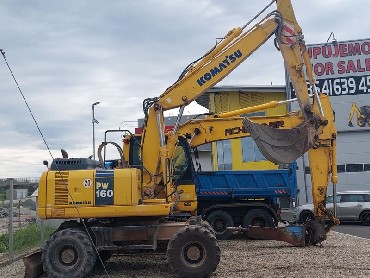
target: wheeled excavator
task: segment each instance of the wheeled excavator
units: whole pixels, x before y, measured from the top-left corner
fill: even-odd
[[[266,157],[276,163],[293,161],[309,150],[315,218],[309,225],[309,239],[306,243],[317,244],[324,240],[329,227],[325,226],[325,216],[328,212],[325,207],[326,190],[330,173],[334,184],[336,180],[335,130],[330,104],[325,111],[320,94],[315,91],[312,102],[307,89],[306,77],[312,86],[315,80],[301,29],[296,20],[290,0],[279,0],[270,2],[277,5],[277,9],[267,15],[250,29],[246,30],[249,23],[229,31],[225,37],[203,56],[186,67],[176,82],[168,88],[160,96],[144,100],[143,105],[145,120],[139,146],[136,150],[140,157],[138,165],[129,165],[124,158],[119,169],[105,169],[103,163],[86,158],[56,158],[41,176],[38,191],[38,214],[41,219],[66,219],[43,246],[42,250],[25,258],[26,277],[38,277],[41,264],[50,277],[85,277],[98,261],[103,265],[113,252],[157,251],[166,253],[168,263],[176,275],[184,277],[205,277],[215,271],[220,260],[220,250],[213,231],[207,223],[196,217],[191,217],[186,220],[180,212],[186,211],[195,216],[196,202],[181,202],[185,190],[180,188],[178,181],[188,169],[179,168],[177,147],[183,144],[195,144],[196,140],[210,141],[226,139],[225,134],[213,132],[212,128],[192,130],[190,122],[187,126],[180,126],[180,119],[187,105],[225,77],[271,37],[275,34],[275,44],[282,55],[296,94],[300,109],[298,114],[285,115],[286,129],[268,128],[269,119],[244,118],[227,120],[228,114],[209,118],[209,122],[224,118],[224,128],[240,127],[240,133],[249,133]],[[179,115],[175,126],[170,134],[165,134],[164,117],[162,112],[179,107]],[[195,192],[194,183],[182,184],[186,189]],[[268,108],[254,107],[255,111]],[[124,152],[118,148],[122,157]]]
[[[355,117],[357,125],[360,127],[365,127],[366,125],[370,126],[370,106],[362,106],[359,108],[355,102],[352,102],[350,113],[348,119],[348,126],[350,127],[354,127],[353,123],[352,122],[354,116],[356,113],[356,117]]]

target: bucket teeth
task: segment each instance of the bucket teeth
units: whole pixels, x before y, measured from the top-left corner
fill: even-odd
[[[266,125],[262,125],[254,123],[247,118],[244,118],[243,122],[245,130],[250,133],[251,136],[254,140],[262,154],[269,160],[277,164],[286,163],[291,163],[303,155],[309,149],[308,138],[309,136],[306,122],[301,123],[296,127],[292,129],[279,129],[270,127]]]

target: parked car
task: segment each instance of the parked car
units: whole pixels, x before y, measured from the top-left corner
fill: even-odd
[[[337,210],[337,218],[341,221],[360,221],[363,225],[370,226],[370,191],[346,191],[344,192],[338,192],[336,196]],[[293,220],[294,220],[300,223],[306,222],[314,217],[312,204],[304,204],[306,205],[297,206],[293,211]],[[326,207],[333,212],[334,212],[333,196],[327,196]]]

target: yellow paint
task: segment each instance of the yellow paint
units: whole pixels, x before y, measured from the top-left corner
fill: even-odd
[[[195,212],[197,208],[197,199],[196,194],[194,188],[194,184],[189,184],[191,185],[179,185],[178,188],[179,191],[183,191],[184,192],[180,194],[180,197],[176,206],[175,205],[175,210],[180,211],[182,211]]]
[[[286,98],[286,94],[282,92],[276,93],[268,92],[268,91],[259,93],[255,92],[231,92],[223,91],[225,92],[211,93],[210,96],[210,111],[217,113],[223,113],[257,105],[261,105],[269,102],[285,100]],[[231,139],[230,143],[232,158],[232,170],[254,170],[277,169],[278,166],[269,161],[243,162],[242,151],[242,139]],[[287,111],[287,105],[283,104],[275,107],[264,110],[266,116],[286,115]],[[212,163],[213,169],[218,170],[217,151],[216,143],[212,143]]]
[[[95,193],[96,189],[101,189],[108,188],[108,183],[95,181],[96,170],[49,171],[43,174],[40,180],[38,213],[41,219],[50,218],[69,218],[80,217],[84,218],[95,217],[109,217],[140,216],[161,216],[168,215],[170,210],[171,204],[166,203],[165,199],[154,199],[144,205],[139,205],[141,197],[141,174],[139,169],[131,168],[124,169],[114,169],[114,184],[113,205],[101,206],[95,206]]]
[[[142,204],[144,205],[128,206],[117,206],[79,207],[78,211],[76,208],[71,206],[69,207],[57,209],[46,209],[42,207],[38,207],[38,214],[41,219],[52,218],[76,218],[80,217],[85,218],[94,218],[111,217],[134,216],[165,216],[169,215],[171,205],[167,204]]]
[[[138,195],[140,180],[140,173],[139,169],[131,168],[133,169],[115,169],[114,182],[114,205],[137,205],[138,201],[139,193]]]

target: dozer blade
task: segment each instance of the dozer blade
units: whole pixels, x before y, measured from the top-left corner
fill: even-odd
[[[249,132],[251,136],[254,140],[262,154],[269,160],[277,164],[286,163],[291,163],[303,155],[309,148],[308,142],[309,134],[306,122],[301,123],[296,127],[292,129],[279,129],[251,122],[248,118],[244,118],[243,122],[245,130]]]
[[[249,225],[247,235],[255,239],[284,241],[298,247],[305,247],[305,242],[306,230],[304,226],[291,226],[274,228],[268,227],[264,227],[250,226]]]
[[[41,258],[42,252],[41,250],[37,250],[29,255],[24,257],[23,260],[25,268],[25,274],[24,278],[35,278],[39,277],[44,273]]]

